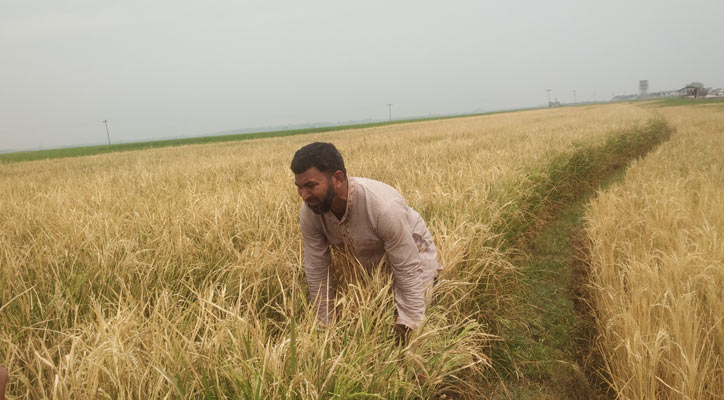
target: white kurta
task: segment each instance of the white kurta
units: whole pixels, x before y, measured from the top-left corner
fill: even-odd
[[[330,245],[341,248],[347,247],[366,268],[377,265],[386,253],[393,274],[395,303],[398,317],[396,323],[416,328],[425,317],[425,293],[442,268],[437,259],[436,249],[431,235],[419,213],[408,206],[400,193],[392,187],[382,182],[364,178],[348,177],[348,197],[345,214],[339,219],[330,211],[320,215],[316,214],[304,203],[300,209],[300,221],[305,251],[304,258],[305,270],[311,297],[314,301],[318,318],[325,323],[331,321],[335,294],[335,278],[331,268]]]

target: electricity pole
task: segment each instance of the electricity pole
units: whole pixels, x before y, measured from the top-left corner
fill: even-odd
[[[550,95],[551,89],[547,89],[544,91],[547,91],[548,101],[548,106],[550,109],[551,105],[550,100]]]
[[[392,104],[386,104],[388,105],[389,115],[389,120],[391,123],[391,108]]]
[[[108,121],[106,120],[100,121],[105,124],[106,131],[107,133],[108,143],[110,146],[111,142],[108,127]]]
[[[573,92],[573,102],[575,105],[576,101],[576,90],[571,91]]]

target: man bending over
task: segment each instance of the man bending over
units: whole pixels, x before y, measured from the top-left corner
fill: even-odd
[[[432,237],[420,215],[406,204],[405,200],[397,190],[384,183],[370,179],[347,176],[342,156],[333,144],[316,142],[303,147],[295,153],[291,165],[299,195],[303,200],[300,212],[300,222],[304,245],[304,266],[311,298],[314,302],[318,319],[324,323],[332,322],[335,293],[335,277],[331,268],[330,247],[349,249],[367,269],[377,265],[386,253],[392,271],[398,328],[405,332],[417,327],[425,317],[425,296],[442,268],[437,259],[436,249]]]

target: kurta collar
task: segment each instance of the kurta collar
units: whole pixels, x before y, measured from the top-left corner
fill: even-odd
[[[346,206],[345,212],[342,217],[339,221],[340,224],[344,223],[348,219],[352,209],[354,205],[356,190],[356,183],[354,179],[355,178],[347,177],[348,185],[348,190]]]

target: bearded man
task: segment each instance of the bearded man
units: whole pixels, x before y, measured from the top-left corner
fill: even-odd
[[[332,322],[335,293],[335,276],[331,267],[330,246],[341,249],[348,249],[367,269],[378,265],[385,255],[391,267],[398,328],[406,333],[419,326],[425,317],[426,294],[436,280],[441,269],[432,237],[422,217],[408,205],[402,195],[394,188],[384,183],[370,179],[347,176],[342,156],[332,143],[315,142],[300,148],[294,155],[291,165],[299,195],[303,201],[300,211],[300,222],[304,245],[304,266],[311,299],[314,303],[318,320],[324,323]]]

